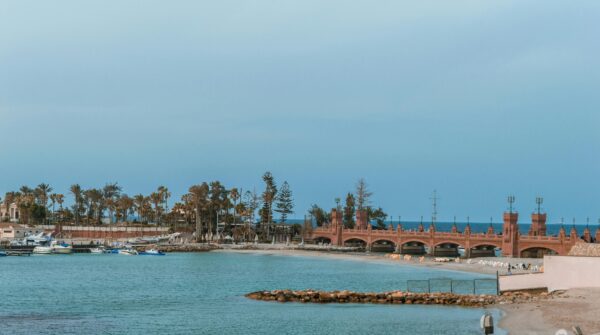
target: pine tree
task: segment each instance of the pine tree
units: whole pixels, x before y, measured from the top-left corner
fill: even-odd
[[[287,218],[289,214],[293,214],[293,206],[294,208],[292,194],[288,182],[284,181],[277,197],[276,209],[274,210],[280,214],[280,223],[285,223]]]
[[[265,190],[262,195],[263,205],[260,211],[261,223],[266,224],[270,226],[272,222],[272,205],[276,198],[277,194],[277,188],[275,183],[274,178],[270,172],[266,172],[262,177],[265,184]]]
[[[362,210],[366,208],[370,203],[370,197],[372,196],[372,192],[368,192],[368,187],[364,178],[362,178],[357,182],[356,189],[357,210]]]
[[[354,218],[356,209],[355,206],[355,198],[353,194],[352,193],[348,193],[346,197],[344,210],[343,217],[343,223],[346,228],[350,228],[350,229],[354,228],[355,224],[355,220]]]

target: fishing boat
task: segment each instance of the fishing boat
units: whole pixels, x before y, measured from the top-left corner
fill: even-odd
[[[139,253],[139,255],[143,255],[158,256],[163,256],[167,254],[156,249],[149,249],[144,251],[143,251]]]
[[[117,252],[121,255],[138,255],[138,252],[134,249],[121,249]]]

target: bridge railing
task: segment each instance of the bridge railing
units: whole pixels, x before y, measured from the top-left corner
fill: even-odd
[[[520,235],[519,238],[520,240],[535,241],[559,241],[559,239],[558,237],[548,236],[540,236]]]

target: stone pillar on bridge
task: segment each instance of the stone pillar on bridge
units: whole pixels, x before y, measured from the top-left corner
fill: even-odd
[[[575,226],[573,225],[570,232],[570,236],[571,242],[577,241],[578,239],[577,232]]]
[[[533,213],[531,216],[532,223],[530,229],[528,233],[529,236],[545,236],[546,234],[546,217],[547,217],[545,213]]]
[[[367,229],[368,220],[367,217],[367,212],[364,210],[358,210],[356,213],[356,225],[358,229]]]
[[[504,221],[503,225],[502,252],[503,256],[512,257],[519,257],[519,251],[518,242],[519,238],[518,219],[518,213],[512,212],[505,212],[503,216]]]
[[[331,241],[333,245],[342,246],[343,244],[343,222],[342,213],[336,209],[334,208],[331,212],[331,221],[332,219],[331,229],[333,230],[334,240]]]
[[[494,229],[492,224],[490,222],[490,224],[487,231],[487,235],[489,236],[493,236],[495,234]]]
[[[586,226],[586,228],[584,230],[584,234],[583,234],[585,242],[590,243],[591,243],[591,234],[590,230],[588,226]]]
[[[560,230],[559,228],[559,232],[558,237],[560,242],[561,240],[561,244],[563,243],[566,238],[566,231],[564,227],[565,226],[561,226]]]

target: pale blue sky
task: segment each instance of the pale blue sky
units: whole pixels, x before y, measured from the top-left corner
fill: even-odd
[[[334,198],[352,190],[357,179],[364,176],[374,193],[373,202],[395,216],[411,219],[430,215],[430,198],[433,188],[440,192],[440,220],[470,216],[474,220],[500,219],[508,193],[517,195],[517,208],[526,216],[534,207],[535,195],[542,194],[552,221],[576,216],[581,223],[589,215],[595,223],[600,215],[600,131],[600,2],[592,1],[224,1],[0,1],[0,192],[46,181],[65,194],[69,185],[76,182],[84,187],[101,186],[108,181],[118,181],[129,194],[150,192],[159,184],[167,185],[178,198],[191,184],[218,179],[230,186],[262,189],[261,174],[270,169],[279,183],[287,180],[295,193],[297,217],[301,217],[311,202],[333,208]]]

